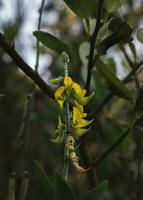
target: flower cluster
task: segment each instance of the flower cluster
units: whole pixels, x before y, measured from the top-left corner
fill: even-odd
[[[71,126],[73,129],[73,130],[77,137],[79,137],[88,132],[89,128],[87,128],[92,122],[94,120],[90,120],[84,119],[87,117],[87,113],[84,112],[84,108],[83,106],[87,104],[93,96],[95,94],[93,93],[89,96],[85,96],[86,94],[86,90],[82,88],[68,76],[66,76],[63,80],[63,84],[56,90],[55,94],[55,98],[57,101],[60,109],[62,109],[66,101],[70,102],[71,100],[72,107]],[[50,81],[53,83],[57,83],[56,80],[58,80],[60,79],[55,79]],[[61,120],[59,117],[59,124]],[[61,81],[61,78],[60,80]]]
[[[87,118],[87,114],[84,110],[84,106],[89,103],[90,99],[93,97],[94,93],[88,96],[86,96],[86,91],[84,88],[80,87],[80,85],[73,81],[70,76],[66,76],[63,78],[64,77],[59,77],[50,81],[54,84],[59,84],[59,87],[56,89],[55,94],[55,98],[58,104],[59,108],[59,115],[58,124],[56,132],[56,137],[52,141],[56,143],[62,143],[64,139],[64,135],[66,131],[66,124],[65,115],[68,115],[65,111],[66,105],[70,105],[70,110],[68,114],[69,121],[70,127],[70,131],[68,135],[67,142],[68,144],[68,139],[72,137],[73,139],[75,138],[73,137],[78,138],[85,134],[89,131],[89,127],[93,121],[94,120],[88,120]],[[70,151],[70,158],[73,164],[79,172],[83,172],[88,171],[79,166],[78,162],[78,158],[75,153],[74,149],[68,148],[72,146],[67,146],[69,153]],[[74,145],[71,147],[74,148]]]

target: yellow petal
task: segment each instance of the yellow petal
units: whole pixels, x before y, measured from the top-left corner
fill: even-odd
[[[75,107],[73,107],[73,124],[77,124],[80,120],[81,122],[81,114],[79,110]]]
[[[82,118],[83,118],[87,117],[87,113],[81,113]]]
[[[62,86],[58,88],[55,93],[55,98],[57,101],[61,109],[63,107],[64,99],[63,93],[64,93],[65,88],[66,87]]]
[[[90,128],[87,129],[83,128],[77,128],[79,129],[75,129],[75,133],[77,137],[80,137],[86,134],[90,129]]]
[[[63,86],[59,87],[55,92],[55,97],[56,99],[60,97],[62,97],[63,93],[64,93],[65,87]]]
[[[75,105],[81,113],[85,110],[84,109],[82,105],[80,105],[77,101],[73,101],[75,102]]]
[[[72,86],[73,90],[74,88],[75,93],[81,97],[82,97],[86,94],[86,90],[81,88],[80,85],[74,82]]]
[[[79,121],[79,123],[75,125],[75,128],[83,128],[89,126],[93,121],[94,120],[89,120],[81,119],[83,120]]]
[[[67,87],[71,86],[73,82],[71,78],[67,76],[64,78],[64,85]]]

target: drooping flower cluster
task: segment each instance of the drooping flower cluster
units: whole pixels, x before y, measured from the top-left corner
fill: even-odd
[[[89,103],[90,99],[93,97],[94,93],[93,93],[89,96],[84,96],[86,95],[86,91],[84,88],[80,87],[80,85],[73,81],[69,76],[65,76],[63,79],[63,77],[59,77],[55,79],[51,80],[51,83],[60,85],[55,92],[55,98],[58,104],[59,108],[59,113],[58,126],[56,132],[56,136],[54,140],[51,140],[56,143],[60,143],[63,142],[66,123],[64,118],[65,114],[65,108],[66,103],[70,104],[70,110],[71,110],[69,114],[70,124],[70,131],[69,136],[72,137],[78,138],[85,134],[89,131],[89,127],[93,121],[94,120],[88,120],[87,118],[87,114],[84,110],[84,106]],[[87,171],[78,165],[78,157],[77,157],[75,152],[70,150],[69,148],[70,154],[70,158],[73,164],[77,169],[80,173],[81,172]]]

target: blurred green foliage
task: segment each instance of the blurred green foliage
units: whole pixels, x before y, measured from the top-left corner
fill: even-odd
[[[125,87],[117,77],[117,72],[119,69],[118,61],[114,56],[115,54],[120,56],[123,71],[128,73],[136,67],[136,64],[143,61],[138,49],[136,37],[141,43],[143,38],[142,29],[138,30],[143,17],[143,4],[141,1],[137,7],[136,0],[123,0],[117,1],[109,0],[105,0],[103,6],[101,18],[103,23],[98,34],[94,54],[101,54],[101,60],[92,70],[91,91],[95,91],[95,95],[89,107],[90,111],[95,111],[95,120],[89,133],[86,137],[88,150],[93,162],[107,149],[116,142],[120,135],[129,127],[130,132],[123,142],[118,145],[114,150],[95,167],[98,186],[91,189],[87,174],[79,175],[71,165],[69,167],[69,185],[67,185],[59,175],[62,171],[63,163],[63,153],[64,147],[53,143],[50,138],[54,138],[54,134],[58,120],[58,110],[55,102],[47,97],[38,87],[36,90],[34,104],[30,122],[28,129],[24,134],[28,134],[29,140],[27,154],[23,154],[23,143],[17,140],[19,131],[21,126],[24,106],[27,96],[32,90],[32,81],[24,75],[2,49],[0,49],[0,95],[0,136],[0,199],[3,200],[7,198],[8,194],[8,181],[12,172],[16,172],[17,188],[18,189],[19,178],[18,169],[20,159],[23,157],[23,169],[30,172],[29,176],[30,180],[26,199],[45,200],[63,199],[104,200],[143,199],[143,176],[142,172],[143,166],[143,122],[142,114],[143,104],[143,93],[141,64],[136,75],[130,78],[128,83]],[[81,85],[85,85],[87,73],[87,65],[89,57],[89,38],[95,25],[98,13],[99,0],[89,1],[75,1],[65,0],[60,8],[56,1],[47,1],[44,8],[42,29],[46,30],[50,30],[53,34],[40,35],[39,40],[47,46],[40,45],[40,54],[51,56],[51,63],[44,67],[44,74],[48,74],[49,79],[58,76],[63,75],[63,64],[60,58],[55,52],[61,53],[62,48],[67,50],[71,55],[70,76]],[[17,7],[13,22],[5,21],[0,21],[1,28],[10,44],[12,44],[16,41],[15,47],[21,55],[22,49],[19,39],[23,25],[24,27],[26,9],[20,1],[16,1]],[[58,20],[49,26],[46,22],[47,13],[57,12]],[[104,106],[97,114],[96,110],[111,91],[114,96]],[[130,92],[132,97],[132,102],[125,100],[130,98]],[[0,10],[3,9],[2,4],[0,0]],[[33,44],[33,50],[35,53],[35,44]],[[38,32],[33,33],[38,37]],[[34,58],[33,65],[36,64]]]

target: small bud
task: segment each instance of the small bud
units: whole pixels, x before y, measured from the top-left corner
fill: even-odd
[[[63,78],[64,77],[60,76],[54,79],[49,80],[51,83],[57,85],[57,84],[61,84],[63,82]]]
[[[64,139],[63,134],[59,135],[57,135],[55,139],[51,139],[52,142],[54,143],[61,144],[62,143]]]
[[[94,91],[91,95],[84,97],[82,97],[78,96],[74,91],[73,95],[74,99],[81,105],[85,105],[89,103],[89,102],[92,98],[94,95]]]

